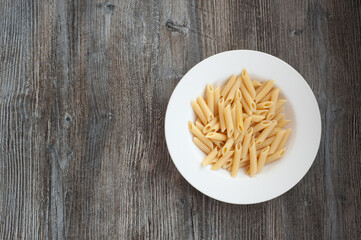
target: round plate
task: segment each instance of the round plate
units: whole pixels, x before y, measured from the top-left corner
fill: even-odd
[[[251,204],[270,200],[286,192],[298,183],[311,167],[318,150],[321,134],[321,120],[317,101],[312,91],[302,76],[293,68],[283,61],[271,55],[257,51],[245,50],[235,50],[217,54],[202,61],[192,68],[181,80],[176,87],[169,101],[165,119],[165,136],[170,155],[176,167],[186,180],[197,189],[210,197],[224,202],[236,204]],[[244,168],[240,169],[237,177],[232,178],[227,170],[211,171],[210,166],[202,167],[201,163],[205,155],[193,142],[193,137],[188,128],[188,121],[195,121],[195,114],[190,103],[199,96],[204,96],[206,84],[210,82],[214,87],[218,84],[223,85],[231,74],[240,74],[245,67],[253,79],[263,81],[273,79],[276,86],[281,89],[281,97],[286,98],[285,111],[285,118],[292,121],[284,128],[292,128],[292,132],[286,146],[286,152],[281,159],[265,166],[262,171],[251,178],[244,173]]]

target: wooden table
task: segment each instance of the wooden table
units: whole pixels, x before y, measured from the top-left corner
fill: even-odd
[[[1,0],[0,9],[0,85],[0,239],[361,239],[361,153],[360,149],[361,119],[361,1],[183,1],[140,1],[118,0],[102,2],[90,1],[39,1]],[[294,188],[278,198],[261,204],[240,206],[222,203],[205,196],[192,187],[177,171],[169,156],[164,138],[164,117],[168,101],[175,86],[189,69],[204,58],[230,49],[253,49],[266,52],[285,60],[304,76],[317,97],[322,117],[322,140],[317,157],[309,172]]]

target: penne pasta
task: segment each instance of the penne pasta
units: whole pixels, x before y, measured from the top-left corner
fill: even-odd
[[[234,141],[235,140],[231,137],[230,139],[229,137],[222,149],[222,155],[226,155],[230,150],[233,145]]]
[[[253,128],[254,133],[256,133],[262,130],[270,125],[271,125],[272,122],[268,120],[264,120],[260,122],[253,127],[254,129]]]
[[[214,92],[213,87],[209,84],[208,83],[206,90],[207,100],[207,104],[209,108],[213,115],[214,113]]]
[[[236,101],[236,127],[239,132],[242,132],[244,126],[243,121],[243,117],[242,106],[240,102],[241,101]]]
[[[224,111],[225,105],[224,98],[221,98],[218,103],[219,116],[219,120],[220,124],[221,132],[224,132],[226,129],[225,121],[224,116]]]
[[[276,106],[276,111],[284,105],[287,101],[284,99],[278,99]]]
[[[280,131],[285,130],[276,126],[271,132],[268,136],[268,138],[274,136]]]
[[[233,155],[234,151],[230,151],[225,155],[224,155],[220,158],[219,159],[212,167],[211,169],[213,170],[217,170],[222,167],[225,162]]]
[[[250,157],[249,174],[252,177],[256,174],[257,170],[257,161],[256,148],[256,144],[254,140],[253,140],[250,146],[249,151]]]
[[[280,143],[286,132],[286,130],[281,130],[283,131],[279,131],[276,135],[274,140],[270,146],[269,154],[272,154],[277,150]]]
[[[256,103],[260,102],[260,100],[262,100],[268,93],[272,88],[274,84],[274,82],[275,81],[271,80],[267,82],[262,89],[256,96],[255,99]]]
[[[245,158],[247,154],[249,146],[253,133],[253,128],[251,128],[253,127],[249,128],[244,138],[243,142],[243,146],[242,151],[241,158]]]
[[[277,115],[282,112],[284,111],[284,107],[281,107],[275,111],[275,115]]]
[[[289,137],[291,133],[291,129],[288,129],[283,137],[277,149],[277,151],[284,148]]]
[[[227,135],[219,133],[211,132],[209,133],[205,136],[208,139],[212,139],[222,141],[226,141],[227,139]]]
[[[247,103],[249,108],[252,112],[255,111],[256,111],[256,105],[252,97],[246,88],[245,84],[241,81],[240,87],[242,94],[243,98]]]
[[[204,127],[204,125],[198,121],[195,121],[195,126],[202,131],[203,131]]]
[[[266,160],[266,164],[270,163],[281,158],[284,154],[285,152],[285,148],[283,148],[279,150],[271,155],[268,156]]]
[[[269,109],[274,103],[271,101],[266,101],[259,103],[255,106],[257,106],[257,109]]]
[[[197,146],[200,150],[201,149],[204,153],[209,154],[211,151],[207,145],[202,142],[199,138],[195,137],[194,136],[193,141]]]
[[[237,89],[235,96],[234,101],[240,101],[242,98],[242,94],[240,89]]]
[[[274,120],[278,122],[279,124],[279,121],[283,119],[285,115],[283,114],[285,113],[280,113],[276,115],[275,115],[273,119]]]
[[[230,137],[233,135],[234,129],[234,125],[233,125],[231,109],[230,105],[227,105],[227,106],[224,111],[224,116],[227,132],[227,136]]]
[[[268,119],[272,119],[275,115],[276,105],[278,100],[280,89],[278,88],[276,88],[273,92],[271,96],[271,100],[273,103],[273,104],[269,109],[268,113],[266,117]]]
[[[272,123],[262,131],[262,133],[257,137],[256,142],[257,144],[261,144],[267,137],[276,125],[277,123],[276,121],[272,121]]]
[[[207,120],[204,114],[199,105],[196,101],[193,101],[192,103],[192,107],[195,112],[204,125],[208,124],[207,123]]]
[[[258,122],[262,121],[265,117],[266,116],[258,115],[252,115],[252,122]]]
[[[242,72],[242,79],[249,93],[253,100],[254,99],[255,99],[256,94],[252,81],[251,81],[248,73],[246,69],[245,68]]]
[[[203,133],[206,133],[211,132],[212,127],[216,124],[218,123],[218,117],[217,117],[212,120],[206,125],[205,125],[203,129]]]
[[[238,130],[236,124],[237,122],[236,117],[237,119],[236,112],[236,108],[235,103],[231,110],[232,116],[233,127],[234,129],[233,136],[235,140],[239,135],[240,133]]]
[[[211,140],[218,148],[222,148],[224,146],[224,142],[222,141],[211,139]],[[220,150],[219,152],[221,152]]]
[[[265,140],[265,141],[260,144],[256,144],[256,150],[262,149],[268,146],[274,141],[275,137],[275,136],[271,137],[270,137]]]
[[[220,88],[218,85],[214,90],[214,115],[217,116],[218,114],[218,103],[220,99]]]
[[[200,140],[211,149],[213,149],[213,145],[212,141],[206,138],[203,134],[193,123],[189,121],[189,128],[191,132],[192,132],[194,136],[198,138]]]
[[[261,86],[261,83],[255,80],[252,80],[253,87],[256,88]]]
[[[277,127],[282,128],[286,126],[290,121],[291,120],[280,120],[277,125]]]
[[[251,124],[252,116],[247,118],[244,121],[244,128],[240,135],[238,137],[235,142],[242,142],[245,135],[247,131]]]
[[[235,150],[234,154],[232,167],[231,172],[231,176],[234,177],[236,176],[240,166],[241,155],[242,147],[241,143],[237,142],[235,146]]]
[[[204,159],[202,162],[203,167],[204,166],[209,165],[212,161],[213,160],[217,157],[218,152],[217,148],[214,148]]]
[[[253,113],[255,113],[255,115],[259,115],[266,116],[268,111],[269,110],[263,109],[261,110],[257,110]]]
[[[232,103],[235,97],[236,92],[239,88],[241,84],[241,78],[239,77],[237,77],[236,80],[228,94],[226,100],[226,104],[228,104]]]
[[[244,99],[243,97],[241,100],[241,103],[246,113],[250,116],[252,115],[252,111],[249,107],[248,105]]]
[[[261,86],[259,86],[256,90],[256,97],[260,91],[263,90],[263,89],[267,83],[266,81],[262,83]]]
[[[202,110],[203,113],[207,120],[207,123],[211,121],[214,117],[213,113],[211,111],[203,98],[204,97],[199,96],[197,99],[197,102]]]
[[[233,74],[227,81],[226,85],[224,87],[221,92],[220,97],[226,98],[226,97],[228,94],[231,88],[236,80],[236,75]]]
[[[258,158],[257,167],[257,172],[260,172],[265,164],[268,154],[270,147],[268,146],[264,148],[263,148],[260,153]]]

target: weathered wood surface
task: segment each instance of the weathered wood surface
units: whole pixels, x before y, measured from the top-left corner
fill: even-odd
[[[38,1],[2,0],[0,4],[0,201],[0,239],[266,239],[360,239],[361,233],[361,138],[361,6],[360,1],[286,1],[155,1],[70,1],[60,0]],[[322,117],[322,139],[318,156],[306,177],[291,190],[280,197],[262,204],[243,206],[225,204],[206,197],[189,185],[177,171],[169,156],[164,139],[164,116],[168,100],[176,84],[189,69],[201,60],[216,53],[232,49],[254,49],[270,53],[288,62],[304,76],[318,99]]]

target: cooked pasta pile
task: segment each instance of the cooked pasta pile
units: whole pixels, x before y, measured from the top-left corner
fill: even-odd
[[[198,116],[194,123],[189,120],[189,127],[194,136],[194,143],[207,155],[202,162],[203,166],[212,165],[212,170],[217,170],[223,168],[230,171],[232,178],[236,176],[240,168],[245,167],[245,172],[252,177],[261,171],[264,165],[279,159],[285,154],[285,146],[292,129],[283,129],[289,122],[289,120],[285,120],[283,111],[286,100],[279,98],[280,88],[274,88],[274,81],[272,80],[261,83],[250,79],[247,70],[243,70],[240,76],[232,75],[223,87],[218,86],[214,89],[209,83],[206,88],[206,100],[201,96],[192,102],[192,106],[197,116]]]

